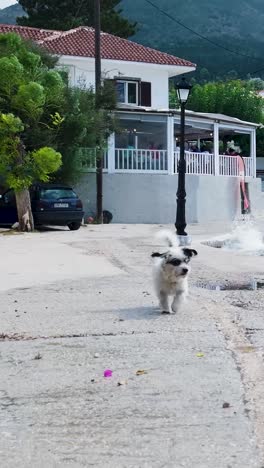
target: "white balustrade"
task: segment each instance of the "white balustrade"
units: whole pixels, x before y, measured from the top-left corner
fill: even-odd
[[[220,155],[219,158],[219,175],[223,176],[238,177],[240,176],[241,171],[240,167],[240,163],[241,161],[240,156],[224,155]],[[253,159],[249,157],[243,157],[244,167],[243,166],[244,173],[246,177],[252,177],[254,176],[253,171]]]
[[[214,155],[210,153],[206,153],[192,152],[185,151],[186,170],[186,174],[197,175],[214,175]],[[175,152],[175,173],[179,172],[177,168],[180,156],[180,152]]]
[[[253,159],[250,157],[244,157],[243,159],[245,166],[245,173],[246,177],[254,177],[254,170]]]
[[[169,174],[172,167],[174,175],[178,173],[178,164],[180,156],[180,152],[174,152],[174,156],[172,164],[168,164],[168,155],[167,150],[115,148],[115,151],[111,153],[111,158],[115,157],[113,162],[111,159],[112,172],[154,173],[161,174]],[[186,170],[186,174],[195,175],[213,176],[217,173],[214,154],[208,153],[193,152],[185,151]],[[219,155],[219,176],[235,177],[239,177],[241,170],[240,159],[238,156],[226,155]],[[95,149],[87,148],[79,148],[79,155],[81,168],[85,172],[96,172],[96,153]],[[243,158],[246,177],[254,177],[254,169],[253,158],[248,157]],[[104,156],[103,171],[108,172],[108,154],[105,150]]]
[[[168,171],[167,151],[163,150],[135,149],[130,149],[120,148],[115,150],[115,172],[148,172],[163,173]]]
[[[239,175],[239,161],[237,156],[227,155],[219,155],[219,175],[221,176],[225,176],[238,177]]]

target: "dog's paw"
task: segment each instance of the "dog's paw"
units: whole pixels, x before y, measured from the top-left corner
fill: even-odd
[[[161,314],[166,315],[168,315],[172,313],[169,311],[162,311]]]

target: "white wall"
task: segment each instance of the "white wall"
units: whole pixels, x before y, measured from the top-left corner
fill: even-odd
[[[120,223],[174,223],[176,212],[176,194],[178,179],[177,175],[127,174],[105,174],[103,183],[104,191],[104,208],[113,213],[113,222]],[[186,184],[187,199],[186,208],[187,223],[202,223],[218,221],[232,221],[236,215],[241,212],[241,206],[239,178],[230,177],[198,176],[186,175]],[[96,183],[95,174],[86,174],[76,189],[83,202],[86,214],[94,214],[96,210]],[[264,195],[261,191],[261,179],[250,179],[249,186],[249,197],[253,214],[259,215],[264,212]]]
[[[259,170],[264,170],[264,157],[257,157],[256,160],[256,169]]]
[[[147,81],[152,83],[152,107],[160,109],[168,109],[169,105],[169,92],[168,88],[169,84],[169,77],[170,73],[168,68],[164,66],[158,65],[107,60],[102,60],[102,77],[111,79],[120,75],[121,80],[122,76],[141,79],[143,81]],[[69,68],[71,84],[77,86],[79,82],[85,82],[88,87],[93,86],[94,88],[95,80],[95,66],[94,59],[90,58],[86,58],[66,57],[64,56],[60,58],[60,64],[66,65]],[[175,74],[179,74],[184,72],[183,67],[172,67]]]

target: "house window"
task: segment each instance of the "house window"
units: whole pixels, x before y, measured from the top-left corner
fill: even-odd
[[[121,103],[129,104],[133,104],[137,105],[138,103],[138,82],[136,81],[118,81],[120,80],[116,81],[117,99],[118,102]]]
[[[126,82],[116,82],[117,100],[120,103],[125,103],[126,101],[125,83]]]
[[[115,78],[112,80],[108,80],[114,82],[117,96],[117,101],[118,103],[139,105],[137,106],[151,107],[152,103],[152,89],[151,82],[145,82],[138,79],[128,79],[130,78],[120,80],[120,79]]]

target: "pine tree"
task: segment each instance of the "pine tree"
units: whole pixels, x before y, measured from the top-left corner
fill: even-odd
[[[94,0],[17,0],[22,7],[27,15],[22,17],[17,18],[17,23],[20,25],[40,28],[62,30],[68,30],[83,25],[90,26],[94,26]],[[122,9],[117,8],[122,0],[103,0],[101,3],[101,26],[103,31],[125,38],[132,36],[136,30],[136,23],[131,22],[122,16]]]

